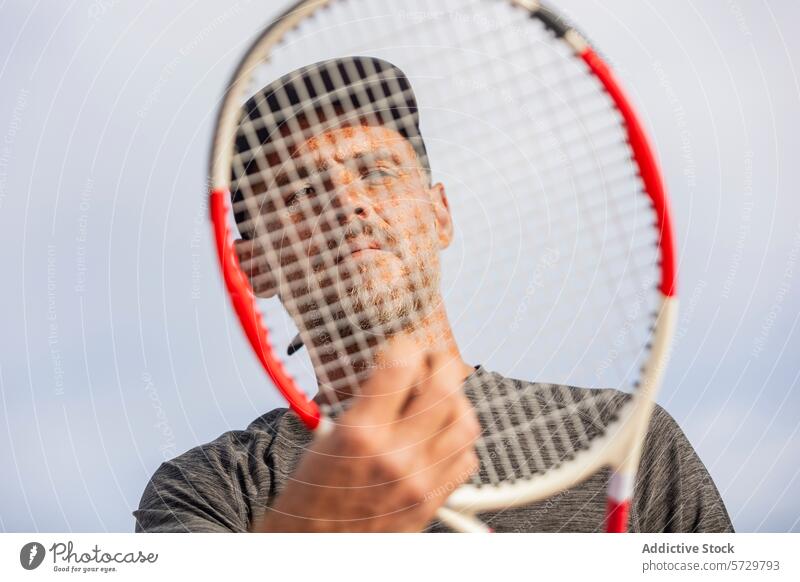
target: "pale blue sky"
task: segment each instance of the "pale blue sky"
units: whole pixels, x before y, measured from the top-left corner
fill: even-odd
[[[0,194],[2,333],[0,337],[0,467],[0,531],[133,531],[132,516],[145,483],[160,462],[229,430],[240,428],[279,403],[246,348],[223,295],[212,256],[203,202],[205,168],[215,106],[234,63],[257,28],[278,10],[280,2],[10,1],[0,3]],[[797,323],[800,310],[800,205],[798,199],[800,136],[799,38],[791,31],[800,14],[796,1],[571,0],[556,3],[588,33],[617,70],[637,104],[656,144],[671,193],[680,251],[682,309],[676,347],[659,402],[679,421],[713,476],[740,531],[800,531],[800,402]]]

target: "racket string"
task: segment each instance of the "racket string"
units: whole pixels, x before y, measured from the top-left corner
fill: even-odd
[[[585,450],[593,439],[605,432],[605,427],[627,400],[621,400],[619,394],[606,389],[581,398],[575,388],[552,385],[530,385],[514,384],[517,390],[510,393],[503,388],[508,382],[490,374],[477,376],[465,385],[467,394],[476,408],[485,433],[481,438],[481,452],[482,471],[473,482],[496,484],[504,481],[529,478],[547,471],[581,450]]]
[[[556,248],[559,260],[539,275],[544,282],[522,298],[541,325],[527,324],[528,343],[516,349],[519,362],[543,345],[550,350],[535,360],[550,365],[566,350],[577,360],[565,371],[604,364],[594,356],[597,346],[615,354],[603,371],[613,388],[623,388],[611,376],[629,381],[647,348],[640,343],[644,325],[652,326],[652,318],[624,310],[631,297],[642,296],[643,305],[657,294],[651,276],[658,271],[647,260],[659,236],[652,224],[655,215],[646,198],[621,118],[600,84],[569,50],[536,20],[500,2],[484,13],[474,1],[468,10],[451,1],[445,10],[498,17],[497,28],[476,31],[450,16],[398,28],[379,24],[396,18],[354,0],[332,3],[343,24],[328,20],[326,27],[310,19],[289,34],[275,61],[293,60],[299,43],[321,38],[313,53],[322,56],[345,52],[404,57],[399,62],[417,89],[432,171],[454,179],[456,197],[463,196],[456,223],[479,242],[465,241],[465,255],[476,264],[459,269],[462,280],[483,273],[530,273],[532,248]],[[309,243],[343,239],[335,224],[323,232],[315,215],[301,216],[311,236],[305,240],[289,227],[276,242],[265,217],[265,200],[273,198],[278,169],[296,183],[309,179],[295,170],[303,158],[294,151],[309,135],[332,128],[330,121],[342,118],[329,101],[316,99],[321,114],[306,112],[305,124],[294,118],[295,107],[286,98],[277,112],[260,108],[241,131],[247,149],[233,159],[234,189],[243,192],[233,210],[248,217],[239,224],[254,231],[264,251],[242,263],[252,270],[254,287],[275,277],[268,265],[279,265],[286,281],[282,293],[300,296],[316,306],[299,317],[301,335],[310,340],[324,338],[341,354],[373,354],[375,331],[342,324],[339,305],[327,305],[327,288],[306,289],[309,270],[304,252]],[[608,428],[619,404],[613,395],[582,397],[577,389],[542,387],[537,395],[508,391],[504,382],[488,374],[491,386],[479,389],[465,386],[488,433],[476,445],[482,462],[480,482],[496,484],[506,479],[528,479],[555,466],[586,447]],[[329,410],[343,409],[338,395],[364,379],[335,358],[329,362],[313,361],[320,388],[330,399]],[[374,100],[353,88],[358,102],[385,109],[411,94],[395,83]],[[324,271],[341,270],[356,282],[369,277],[340,262],[335,250],[326,250],[317,257]],[[500,32],[518,22],[531,35],[507,35]],[[373,123],[385,122],[354,107],[347,112],[353,120],[364,114]],[[491,317],[504,312],[496,296],[486,311]],[[424,9],[428,2],[398,2],[396,8]],[[269,116],[285,115],[279,130],[271,132]],[[283,248],[300,260],[281,266]],[[277,195],[275,213],[293,210]],[[301,82],[297,89],[302,100],[315,100]],[[496,284],[513,296],[512,277]],[[378,308],[367,306],[357,314],[375,318]],[[336,84],[346,85],[338,69],[329,71]],[[633,328],[616,346],[614,332]],[[262,161],[269,156],[282,160],[277,168]],[[419,276],[410,275],[412,286],[423,287]],[[412,118],[398,121],[396,127],[411,126]],[[429,39],[450,40],[447,49]],[[532,376],[543,369],[529,366]],[[437,70],[452,72],[446,79]]]

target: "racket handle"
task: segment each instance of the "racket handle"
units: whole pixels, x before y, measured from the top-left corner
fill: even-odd
[[[633,492],[634,475],[626,471],[618,471],[613,473],[609,482],[608,490],[606,514],[606,527],[605,531],[608,533],[623,533],[627,532],[628,519],[630,508],[630,502]]]
[[[437,514],[438,519],[453,530],[458,532],[469,533],[491,533],[492,529],[474,516],[461,513],[444,506],[438,509]]]
[[[627,533],[627,523],[629,514],[630,502],[631,501],[627,500],[620,502],[609,497],[607,501],[606,533]]]

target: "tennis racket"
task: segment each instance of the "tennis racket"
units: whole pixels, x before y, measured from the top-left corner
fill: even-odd
[[[477,411],[483,431],[476,445],[481,467],[471,480],[451,493],[437,517],[456,531],[487,531],[478,514],[524,505],[559,493],[607,467],[611,469],[607,497],[606,531],[625,531],[642,444],[667,361],[677,311],[675,251],[668,202],[656,159],[639,119],[615,76],[586,38],[551,9],[534,0],[309,0],[298,3],[267,26],[242,58],[223,98],[215,130],[211,160],[210,212],[224,282],[243,329],[268,377],[311,431],[330,430],[388,337],[422,327],[436,336],[430,318],[443,300],[467,358],[537,384],[465,381],[464,390]],[[334,140],[355,138],[346,128],[366,130],[369,147],[356,146],[350,183],[395,212],[390,220],[359,225],[340,219],[347,205],[331,172],[314,152]],[[420,181],[446,183],[455,227],[454,244],[439,253],[427,223],[412,211],[420,196],[397,176],[415,172]],[[315,386],[296,380],[314,368],[320,397],[311,399]],[[234,224],[243,239],[232,240]]]

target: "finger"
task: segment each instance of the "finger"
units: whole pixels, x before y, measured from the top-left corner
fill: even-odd
[[[426,408],[426,400],[431,398],[439,400],[463,393],[461,389],[463,382],[462,373],[457,359],[450,354],[440,351],[431,353],[427,361],[418,385],[417,395],[423,399],[410,401],[406,409],[408,415],[414,414]]]
[[[445,490],[448,497],[450,492],[471,479],[474,474],[478,471],[480,465],[478,457],[474,449],[471,447],[454,456],[452,462],[448,463],[443,463],[444,467],[440,478],[442,483],[446,484]]]
[[[432,438],[448,424],[452,422],[459,397],[463,399],[461,373],[456,361],[452,356],[440,353],[432,356],[429,367],[423,371],[423,377],[417,388],[417,393],[413,399],[409,401],[403,412],[403,423],[402,428],[418,439]]]
[[[425,357],[423,351],[418,348],[411,339],[401,336],[391,340],[386,348],[377,358],[375,368],[370,377],[362,386],[356,402],[350,410],[353,414],[349,416],[368,418],[373,425],[395,422],[400,415],[419,380],[423,371]]]
[[[422,500],[428,511],[434,511],[443,504],[453,491],[469,480],[479,467],[478,457],[472,448],[468,448],[455,455],[446,462],[442,462],[430,467],[432,485]]]
[[[448,425],[432,439],[429,447],[431,458],[436,462],[447,462],[464,451],[473,449],[476,441],[480,434],[480,425],[474,410],[464,397],[456,407]]]

